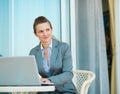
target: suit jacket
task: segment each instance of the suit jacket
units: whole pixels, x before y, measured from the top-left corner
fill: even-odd
[[[76,94],[76,90],[74,85],[72,81],[73,76],[72,69],[72,61],[70,49],[68,45],[69,44],[64,43],[54,39],[52,39],[52,49],[51,56],[50,67],[50,71],[48,74],[44,69],[42,63],[42,56],[41,47],[41,43],[30,51],[30,55],[34,55],[36,59],[37,64],[39,73],[42,77],[50,79],[55,85],[57,93],[58,92],[60,92],[60,94],[65,93],[72,94]]]

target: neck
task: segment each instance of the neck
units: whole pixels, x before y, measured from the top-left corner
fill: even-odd
[[[42,43],[42,45],[44,49],[48,48],[51,43],[51,41],[50,41],[46,43]]]

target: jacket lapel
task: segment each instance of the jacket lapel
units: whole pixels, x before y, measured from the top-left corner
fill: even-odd
[[[38,50],[37,48],[38,52],[37,50],[37,56],[36,54],[37,58],[36,58],[38,62],[37,61],[38,65],[38,69],[40,70],[43,70],[42,61],[42,55],[41,46],[40,45],[42,44],[40,44]]]
[[[58,41],[57,41],[53,39],[52,42],[52,47],[51,60],[50,66],[51,68],[54,67],[57,57],[58,53]]]

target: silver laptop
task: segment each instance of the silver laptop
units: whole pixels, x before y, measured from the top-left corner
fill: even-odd
[[[38,71],[37,66],[35,59],[35,57],[33,56],[15,56],[11,57],[0,57],[0,85],[41,85],[40,78]]]

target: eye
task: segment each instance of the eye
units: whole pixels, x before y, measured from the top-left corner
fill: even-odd
[[[46,31],[50,31],[49,27],[47,30],[46,28]]]
[[[38,31],[38,33],[43,33],[43,30],[39,30],[41,31]]]

